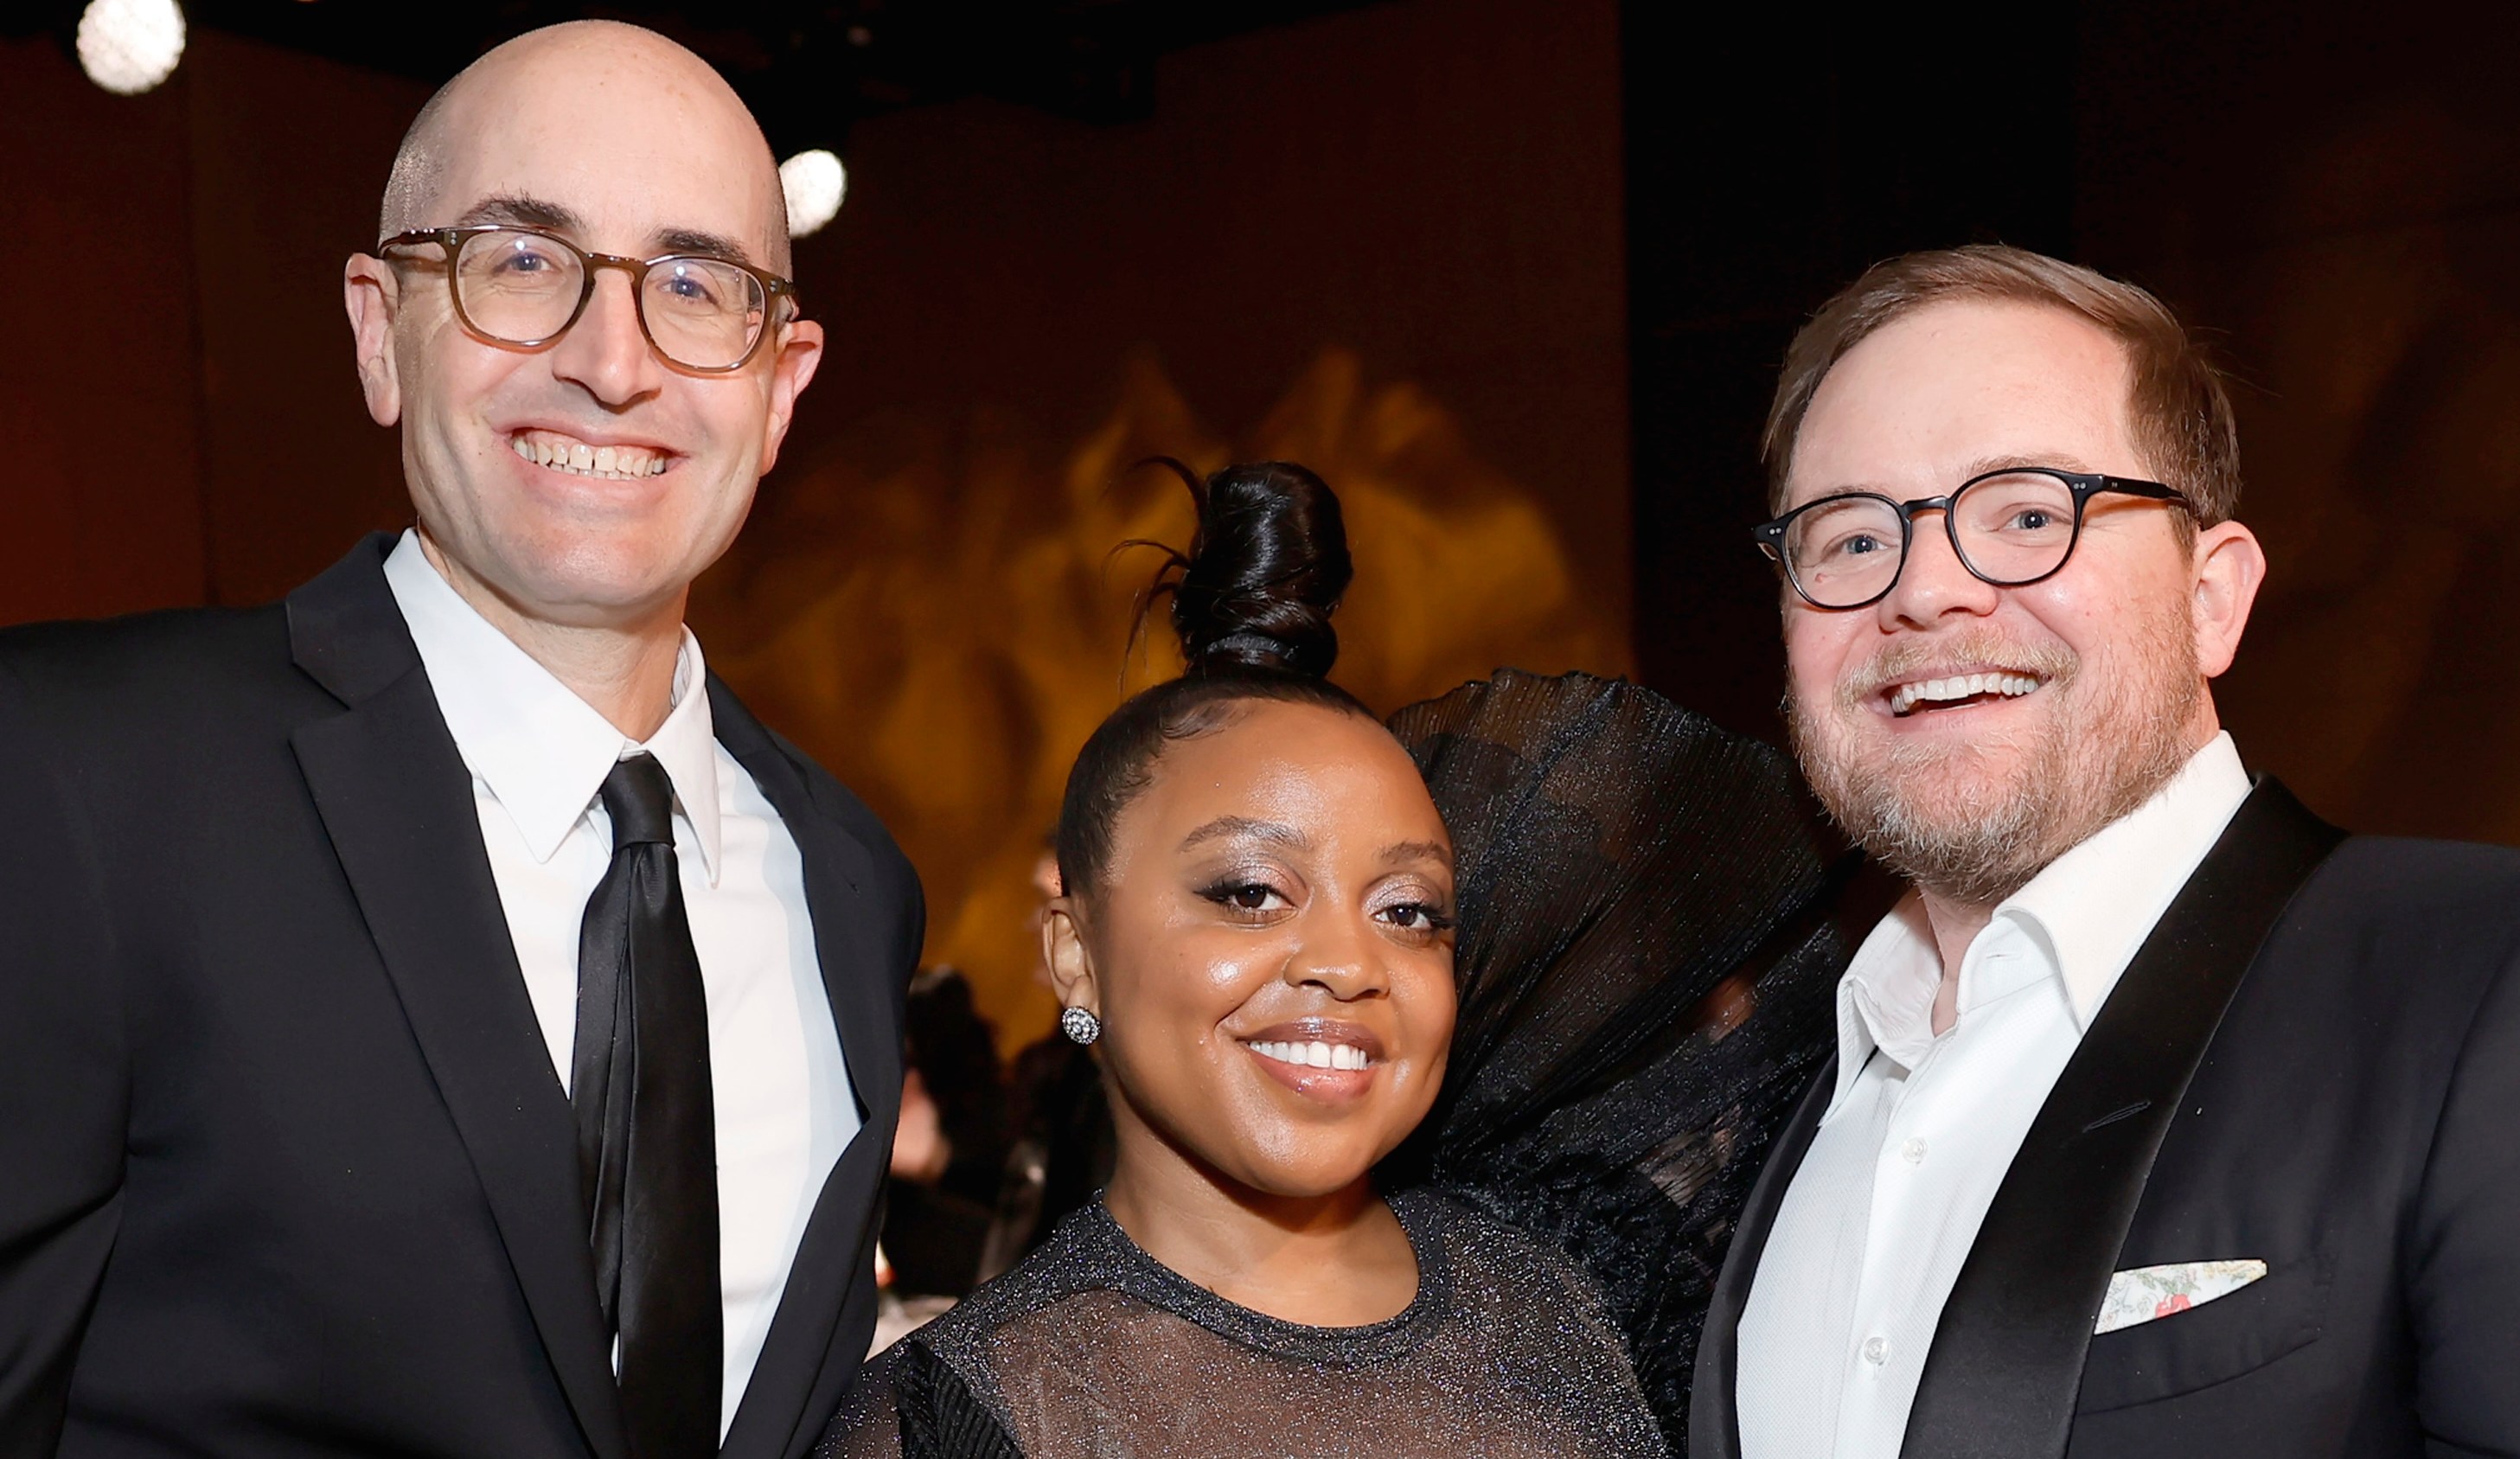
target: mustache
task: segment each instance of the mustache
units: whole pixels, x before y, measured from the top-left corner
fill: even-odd
[[[1842,707],[1855,707],[1892,684],[1927,675],[1929,671],[1959,668],[2028,674],[2048,684],[2066,684],[2079,670],[2080,657],[2060,643],[2024,644],[1991,631],[1971,630],[1930,640],[1903,638],[1840,676],[1836,694]]]

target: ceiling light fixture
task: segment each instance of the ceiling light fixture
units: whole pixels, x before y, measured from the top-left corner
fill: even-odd
[[[779,165],[779,172],[788,215],[788,230],[791,238],[811,235],[832,221],[846,196],[847,174],[839,158],[830,150],[814,149],[798,153]]]
[[[87,75],[102,88],[122,95],[135,95],[154,89],[175,70],[186,45],[185,19],[175,0],[90,0],[76,28],[75,51]]]

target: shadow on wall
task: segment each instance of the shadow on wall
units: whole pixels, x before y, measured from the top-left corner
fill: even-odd
[[[1164,632],[1128,651],[1135,600],[1159,566],[1155,552],[1113,553],[1130,538],[1186,546],[1193,524],[1188,496],[1169,473],[1130,468],[1148,455],[1172,454],[1205,473],[1237,460],[1290,459],[1318,470],[1341,494],[1358,570],[1342,614],[1338,681],[1381,710],[1434,695],[1501,665],[1622,674],[1630,668],[1619,606],[1587,599],[1582,571],[1526,489],[1474,458],[1454,416],[1411,385],[1371,386],[1354,354],[1324,352],[1263,421],[1228,441],[1208,433],[1151,358],[1131,363],[1117,409],[1060,460],[1002,422],[955,434],[929,426],[872,426],[774,477],[738,546],[697,591],[691,615],[718,668],[756,710],[871,800],[919,866],[929,899],[928,960],[963,967],[1010,1049],[1047,1028],[1056,1005],[1032,978],[1037,956],[1030,877],[1077,748],[1126,694],[1178,671],[1179,660]]]

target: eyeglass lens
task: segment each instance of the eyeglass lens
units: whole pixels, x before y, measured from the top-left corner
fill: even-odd
[[[458,302],[473,329],[509,343],[530,344],[550,340],[567,328],[584,293],[587,264],[578,254],[550,238],[527,232],[504,230],[472,235],[462,245],[452,273]],[[720,260],[695,256],[661,259],[648,269],[639,287],[639,307],[650,338],[667,358],[692,369],[725,369],[748,356],[767,315],[762,284],[745,270]]]
[[[2044,474],[2023,472],[1994,476],[1970,482],[1951,501],[1951,526],[1964,564],[1982,578],[2001,584],[2031,582],[2060,568],[2073,544],[2076,524],[2076,497],[2066,481]],[[1798,588],[1821,607],[1854,607],[1884,594],[1899,573],[1906,543],[1898,507],[1886,498],[1867,494],[1824,500],[1792,520],[1782,543],[1787,566]]]

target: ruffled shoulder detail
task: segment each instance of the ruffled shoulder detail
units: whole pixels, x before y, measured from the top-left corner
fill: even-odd
[[[1732,1228],[1772,1141],[1829,1049],[1831,990],[1847,950],[1822,909],[1835,879],[1823,861],[1817,822],[1781,754],[1625,681],[1507,671],[1394,714],[1389,725],[1418,761],[1455,840],[1462,925],[1457,960],[1462,1004],[1445,1086],[1429,1118],[1384,1172],[1387,1184],[1428,1181],[1500,1219],[1557,1242],[1598,1281],[1675,1451],[1680,1450],[1699,1328]]]

